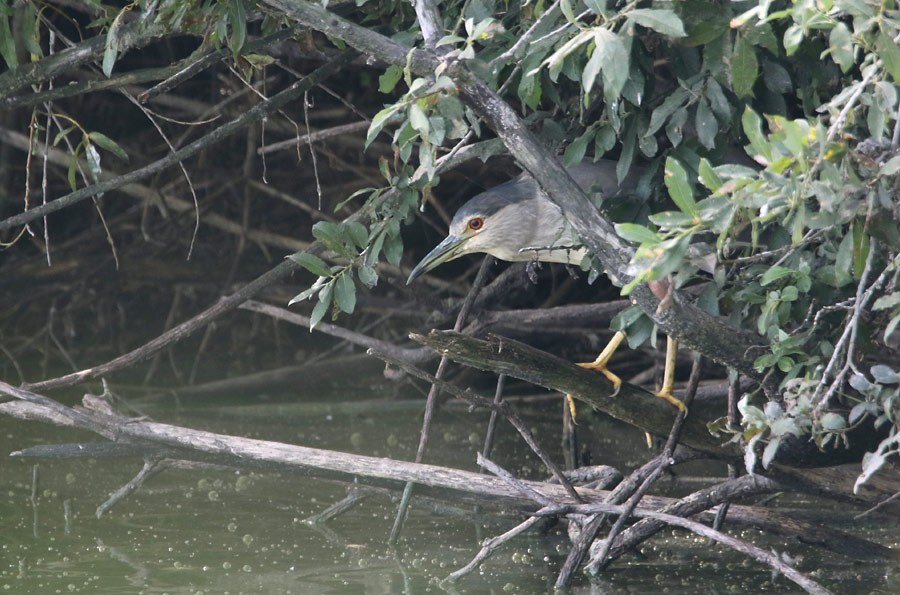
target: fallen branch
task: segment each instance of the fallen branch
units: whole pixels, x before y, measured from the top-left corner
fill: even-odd
[[[613,398],[613,387],[604,377],[549,354],[509,339],[493,336],[483,340],[448,331],[433,331],[426,336],[410,335],[413,339],[460,363],[479,369],[512,376],[574,397],[622,421],[658,436],[668,435],[677,412],[675,408],[641,388],[625,383]],[[791,467],[832,467],[842,463],[859,461],[867,450],[872,450],[879,440],[879,433],[870,425],[860,424],[848,433],[849,448],[835,446],[820,449],[807,436],[783,442],[773,462]],[[741,460],[744,451],[737,445],[720,436],[713,436],[705,424],[725,415],[724,404],[719,402],[697,401],[692,406],[681,435],[681,443],[714,457]]]
[[[150,448],[167,448],[166,457],[237,467],[290,471],[319,478],[384,487],[399,491],[406,482],[414,482],[424,494],[458,503],[463,502],[507,510],[514,509],[532,513],[540,507],[500,479],[458,469],[359,455],[226,435],[159,423],[108,415],[64,406],[46,397],[0,382],[0,393],[20,400],[0,404],[0,413],[19,418],[90,430],[122,444],[135,444]],[[755,518],[759,517],[773,533],[787,538],[803,540],[807,534],[818,532],[830,536],[816,543],[841,554],[869,560],[895,558],[894,550],[846,534],[759,508],[733,505],[728,515],[738,526],[755,526]],[[558,505],[578,504],[561,485],[521,479],[522,484]],[[586,503],[601,503],[610,495],[608,491],[576,487],[577,495]],[[649,495],[643,498],[644,509],[657,510],[674,503],[673,499]],[[698,514],[699,519],[711,522],[715,517],[715,508]]]

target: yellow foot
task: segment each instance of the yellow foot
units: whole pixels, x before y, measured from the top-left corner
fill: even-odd
[[[677,352],[677,342],[674,338],[670,336],[667,341],[667,346],[663,385],[661,389],[656,394],[657,397],[664,399],[677,408],[682,412],[686,414],[687,408],[683,402],[674,396],[673,392],[675,367]]]
[[[615,389],[613,395],[618,393],[622,384],[622,380],[616,375],[607,369],[607,364],[613,355],[618,347],[625,338],[625,334],[619,331],[613,337],[604,349],[593,362],[581,363],[576,364],[587,369],[591,369],[602,373],[609,381]]]
[[[654,395],[658,397],[664,399],[677,408],[682,412],[687,413],[687,408],[685,404],[679,399],[672,394],[671,386],[667,389],[665,387]]]

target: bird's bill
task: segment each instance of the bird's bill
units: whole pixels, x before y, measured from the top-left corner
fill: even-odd
[[[407,285],[423,274],[433,269],[442,264],[455,258],[460,255],[459,250],[461,246],[466,239],[453,235],[448,235],[445,239],[424,257],[415,267],[412,271],[407,281]]]

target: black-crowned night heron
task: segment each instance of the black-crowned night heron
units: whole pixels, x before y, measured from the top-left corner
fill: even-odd
[[[409,276],[408,283],[443,263],[469,253],[486,253],[505,261],[530,261],[553,262],[578,265],[587,253],[577,235],[560,210],[545,194],[534,179],[525,173],[514,179],[477,195],[464,204],[456,213],[451,222],[448,236],[419,262]],[[616,162],[602,160],[595,163],[584,162],[567,169],[571,176],[586,193],[595,188],[606,199],[620,193],[634,190],[634,179],[626,180],[621,186],[617,183]],[[685,405],[673,395],[674,367],[677,343],[669,337],[663,385],[657,395],[684,411]],[[579,365],[602,372],[618,391],[622,380],[607,369],[606,365],[626,335],[619,330],[594,362]]]

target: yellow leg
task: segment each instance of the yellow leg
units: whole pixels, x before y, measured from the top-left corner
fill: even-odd
[[[567,406],[569,411],[570,417],[572,424],[577,425],[576,418],[577,413],[575,401],[571,394],[566,394],[565,397]]]
[[[592,369],[600,372],[612,383],[615,389],[613,395],[617,394],[623,381],[616,375],[607,369],[607,364],[621,343],[625,338],[625,334],[618,330],[603,350],[593,362],[583,363],[576,364],[587,369]],[[572,423],[576,425],[576,407],[575,402],[572,396],[567,393],[566,400],[571,416]]]
[[[670,336],[667,339],[667,347],[663,383],[662,388],[655,395],[666,400],[681,411],[686,413],[687,409],[684,403],[673,395],[674,377],[674,372],[676,363],[677,349],[677,340]]]
[[[616,375],[607,369],[607,365],[616,350],[625,338],[625,334],[619,330],[609,342],[604,349],[593,362],[583,363],[579,363],[578,365],[585,368],[595,370],[603,374],[613,385],[615,389],[614,394],[618,393],[623,381]]]

